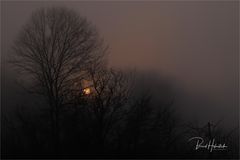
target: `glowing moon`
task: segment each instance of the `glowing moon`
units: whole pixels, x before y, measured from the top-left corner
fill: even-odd
[[[84,94],[89,95],[91,92],[90,88],[86,88],[83,90]]]

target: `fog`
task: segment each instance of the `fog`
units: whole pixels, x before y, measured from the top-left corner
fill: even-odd
[[[109,66],[125,69],[130,69],[134,68],[141,71],[146,72],[150,71],[163,76],[170,80],[175,84],[177,92],[176,96],[175,105],[177,109],[185,119],[193,120],[197,120],[203,123],[210,121],[216,122],[220,119],[224,119],[225,124],[234,127],[238,126],[238,87],[239,33],[239,6],[237,1],[225,2],[191,2],[187,1],[177,2],[115,2],[110,2],[3,2],[1,8],[1,52],[2,86],[7,85],[6,79],[4,80],[8,74],[14,77],[18,74],[10,67],[6,63],[12,53],[11,46],[14,40],[22,27],[28,20],[32,12],[41,7],[62,6],[73,9],[84,16],[96,26],[99,32],[109,46]],[[15,89],[6,88],[11,94],[7,95],[7,105],[14,98],[14,94],[20,95],[16,93]],[[8,77],[13,82],[14,80]]]

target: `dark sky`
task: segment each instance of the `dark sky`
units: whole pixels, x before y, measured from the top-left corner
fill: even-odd
[[[207,1],[203,2],[180,1],[163,2],[165,1],[153,2],[115,2],[110,2],[5,2],[2,3],[1,13],[2,19],[1,24],[2,36],[1,34],[2,64],[6,61],[7,55],[11,54],[10,48],[11,44],[22,26],[28,19],[32,11],[42,7],[61,6],[71,8],[83,16],[87,17],[98,29],[100,33],[110,47],[109,64],[114,67],[125,68],[131,68],[135,67],[139,70],[148,71],[153,71],[157,74],[162,74],[174,80],[180,91],[178,100],[179,108],[183,112],[190,118],[197,118],[203,121],[216,120],[222,118],[236,126],[238,119],[238,108],[237,99],[239,98],[237,94],[238,90],[239,30],[239,8],[238,1],[222,2]]]

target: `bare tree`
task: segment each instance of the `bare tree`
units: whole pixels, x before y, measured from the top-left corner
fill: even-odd
[[[122,123],[124,116],[128,109],[130,94],[131,96],[132,88],[133,76],[132,72],[126,73],[119,71],[111,69],[103,68],[97,68],[92,65],[89,69],[89,83],[86,87],[90,89],[90,94],[85,96],[87,102],[87,106],[83,106],[82,111],[85,110],[88,114],[87,118],[91,117],[91,119],[86,122],[93,121],[93,126],[87,128],[92,128],[93,138],[95,144],[97,144],[96,146],[100,152],[103,151],[105,143],[111,143],[111,138],[113,138],[116,130],[116,127]]]
[[[25,25],[13,47],[16,53],[14,59],[13,64],[17,66],[24,74],[26,79],[33,85],[30,91],[44,96],[46,99],[50,107],[51,118],[55,149],[57,150],[60,142],[59,135],[60,130],[59,126],[60,118],[60,111],[64,104],[68,99],[68,95],[71,87],[75,82],[84,78],[86,73],[86,67],[92,63],[97,63],[101,61],[106,49],[94,26],[89,23],[86,19],[77,15],[74,11],[63,8],[51,8],[47,9],[41,9],[33,13],[29,22]]]
[[[92,64],[88,70],[89,72],[88,82],[83,85],[82,90],[87,89],[90,91],[82,94],[86,95],[76,95],[75,102],[75,109],[69,117],[76,117],[72,122],[76,123],[72,128],[76,129],[80,127],[80,133],[84,139],[79,144],[83,144],[85,139],[88,139],[87,144],[83,145],[85,149],[88,144],[89,149],[93,152],[103,153],[108,152],[112,153],[114,152],[118,153],[125,152],[131,153],[142,152],[145,146],[145,150],[144,153],[152,149],[158,150],[155,146],[159,147],[156,143],[163,139],[161,142],[162,146],[165,147],[172,142],[172,129],[174,129],[173,122],[174,117],[171,109],[172,101],[167,103],[159,103],[155,102],[152,95],[152,89],[147,86],[143,86],[142,83],[136,82],[137,81],[135,72],[126,73],[112,69],[97,67]],[[79,102],[85,101],[86,103],[78,103],[78,99],[84,99]],[[151,144],[154,140],[155,147]]]

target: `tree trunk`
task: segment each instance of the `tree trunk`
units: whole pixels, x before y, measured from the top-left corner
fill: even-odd
[[[55,104],[53,108],[52,106],[53,109],[51,111],[51,120],[52,128],[51,126],[52,132],[52,139],[53,149],[54,153],[59,153],[60,149],[60,136],[59,131],[60,133],[59,122],[59,109],[57,108],[60,108],[56,105]]]

